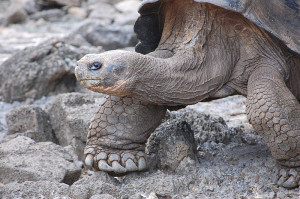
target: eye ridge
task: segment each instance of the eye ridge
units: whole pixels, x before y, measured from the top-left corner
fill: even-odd
[[[93,62],[92,64],[87,67],[91,70],[99,70],[101,68],[102,64],[103,63],[97,62]]]

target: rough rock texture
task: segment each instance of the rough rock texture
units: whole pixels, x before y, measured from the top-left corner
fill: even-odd
[[[108,194],[95,194],[97,195],[93,195],[90,199],[114,199],[116,198]]]
[[[91,172],[90,175],[84,174],[81,179],[76,182],[70,187],[71,195],[72,198],[77,198],[88,199],[94,195],[103,194],[108,194],[118,198],[120,198],[120,193],[119,195],[120,190],[117,185],[117,181],[107,174],[108,173],[102,172]]]
[[[18,183],[15,182],[5,185],[5,187],[0,188],[0,197],[4,199],[13,199],[20,198],[24,199],[41,198],[68,198],[69,190],[68,191],[69,186],[67,184],[55,182],[47,181],[38,181],[34,182],[30,181],[24,181],[26,182]]]
[[[0,65],[0,84],[4,101],[11,102],[16,100],[21,101],[25,100],[27,98],[32,98],[36,99],[46,95],[55,94],[57,93],[74,91],[74,89],[76,82],[73,72],[77,60],[85,54],[87,53],[86,48],[82,47],[82,48],[69,44],[61,40],[52,39],[36,47],[27,48],[23,51],[17,53]],[[97,49],[91,47],[90,52],[97,53]]]
[[[38,181],[34,183],[8,184],[3,180],[7,177],[0,178],[0,182],[7,185],[0,187],[0,193],[9,198],[10,194],[18,194],[33,196],[39,192],[47,198],[50,193],[46,191],[39,191],[34,188],[38,183],[42,187],[47,185],[53,188],[51,194],[67,198],[87,198],[105,196],[104,194],[117,198],[219,198],[289,198],[293,199],[298,197],[299,188],[290,190],[280,188],[272,184],[275,173],[275,162],[263,140],[255,132],[228,127],[222,119],[199,113],[189,109],[182,110],[170,113],[148,142],[148,149],[159,143],[157,153],[151,153],[149,157],[156,161],[153,168],[147,172],[133,173],[124,176],[114,177],[104,172],[98,172],[86,171],[81,178],[69,187],[69,191],[65,192],[65,185],[54,183],[50,186],[48,182]],[[174,172],[169,165],[172,161],[176,151],[170,151],[175,144],[185,146],[191,139],[183,136],[186,131],[194,134],[198,151],[199,163],[187,156],[181,159]],[[79,116],[89,106],[98,104],[89,99],[87,94],[74,94],[60,95],[63,104],[64,110],[76,110],[76,104],[82,104],[77,107]],[[18,137],[20,145],[13,145],[4,143],[0,144],[2,150],[10,151],[12,160],[17,159],[13,164],[19,169],[26,168],[26,164],[19,167],[20,157],[20,151],[24,151],[38,144],[26,137]],[[65,165],[61,168],[66,168],[65,162],[54,163],[38,155],[36,163],[45,168],[45,163],[51,162],[52,175],[60,173],[53,165]],[[39,143],[43,145],[40,150],[47,151],[47,157],[55,151],[50,147],[45,147],[43,143]],[[242,139],[248,136],[253,137],[255,141],[248,142]],[[186,128],[181,128],[179,124],[184,124],[191,127],[191,131]],[[163,135],[162,131],[171,132],[168,137]],[[31,155],[40,153],[40,151],[30,151]],[[33,180],[31,176],[26,175],[26,180]],[[93,107],[86,112],[92,114]],[[73,113],[67,111],[63,113],[67,115]],[[208,131],[212,132],[213,136],[208,136]],[[65,157],[67,149],[62,149]],[[61,96],[66,96],[63,101]],[[40,173],[38,168],[35,173]],[[89,119],[87,115],[86,124]],[[36,180],[46,180],[42,178]],[[73,148],[68,146],[71,151]],[[86,105],[82,105],[85,101]]]
[[[67,184],[71,184],[79,178],[82,169],[78,167],[74,164],[72,156],[62,147],[53,143],[49,142],[43,142],[35,143],[32,139],[23,136],[19,136],[7,142],[1,143],[0,148],[0,154],[1,158],[0,163],[0,182],[6,184],[12,182],[38,181],[43,180],[57,182],[63,182]]]
[[[148,196],[152,193],[154,193],[158,196],[164,198],[171,198],[179,193],[181,196],[187,194],[189,189],[189,185],[195,183],[195,179],[193,175],[170,175],[161,171],[157,171],[157,172],[146,175],[142,174],[131,174],[124,179],[124,184],[121,190],[121,195],[126,198],[128,198],[136,194],[136,193],[140,193],[140,195],[144,195]]]
[[[22,106],[15,109],[14,109],[6,115],[6,121],[8,128],[8,134],[15,134],[27,136],[36,141],[50,141],[55,142],[54,136],[53,136],[52,132],[52,128],[50,123],[50,119],[47,113],[43,111],[40,107],[36,106]],[[15,136],[17,135],[12,135]]]
[[[146,152],[150,155],[149,161],[151,165],[150,168],[152,168],[155,166],[160,169],[165,169],[175,171],[181,162],[185,158],[189,158],[197,161],[196,152],[196,143],[194,139],[194,133],[191,129],[190,125],[186,121],[174,120],[170,119],[162,125],[152,134],[148,140]]]
[[[92,95],[76,93],[72,93],[68,94],[63,94],[59,95],[55,100],[46,105],[46,111],[49,115],[53,130],[59,144],[63,146],[71,145],[74,149],[76,154],[77,154],[81,160],[83,155],[83,150],[85,146],[88,128],[92,117],[98,109],[98,106],[104,98],[96,98]]]
[[[213,117],[207,114],[202,114],[193,110],[192,108],[188,108],[176,112],[172,112],[169,117],[175,120],[182,119],[191,125],[191,129],[194,131],[197,144],[198,148],[196,149],[200,151],[210,150],[221,149],[224,145],[232,143],[245,143],[250,145],[254,145],[258,143],[262,143],[263,141],[261,137],[254,131],[250,129],[245,130],[243,126],[232,127],[228,127],[223,118],[221,117]]]

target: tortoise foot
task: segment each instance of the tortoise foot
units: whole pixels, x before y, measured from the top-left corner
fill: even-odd
[[[146,156],[144,152],[146,140],[150,135],[161,122],[165,115],[166,109],[165,107],[141,102],[135,99],[127,97],[122,98],[110,96],[106,96],[106,101],[102,104],[91,122],[87,138],[87,144],[84,151],[86,168],[105,171],[119,174],[128,172],[145,170],[147,166],[146,161]]]
[[[280,166],[280,169],[278,170],[276,182],[277,185],[287,188],[294,188],[299,186],[300,181],[300,167],[288,167]]]
[[[147,169],[146,156],[143,151],[127,150],[117,150],[108,148],[104,148],[100,146],[93,146],[91,147],[86,147],[85,152],[85,164],[88,169],[94,168],[96,170],[100,170],[114,173],[119,174],[131,172],[136,171],[141,171]]]

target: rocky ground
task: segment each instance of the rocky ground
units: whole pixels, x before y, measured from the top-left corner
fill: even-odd
[[[146,150],[151,168],[147,172],[133,173],[120,177],[111,176],[104,172],[95,172],[82,169],[82,158],[89,121],[103,100],[103,95],[87,91],[79,86],[74,76],[74,68],[77,60],[87,53],[99,53],[107,50],[124,48],[131,51],[137,42],[133,29],[134,22],[138,15],[137,10],[140,1],[136,0],[35,0],[1,0],[0,5],[0,154],[0,198],[112,198],[146,198],[150,199],[161,198],[276,198],[299,198],[299,188],[290,190],[279,187],[273,183],[276,170],[275,162],[262,138],[255,132],[247,121],[245,113],[245,98],[241,96],[234,96],[210,102],[199,103],[178,111],[168,112],[164,121],[148,139]]]

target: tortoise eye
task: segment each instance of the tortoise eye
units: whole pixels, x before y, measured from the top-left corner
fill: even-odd
[[[101,68],[102,64],[103,63],[98,62],[95,62],[93,63],[89,66],[90,71],[91,70],[99,70]]]

